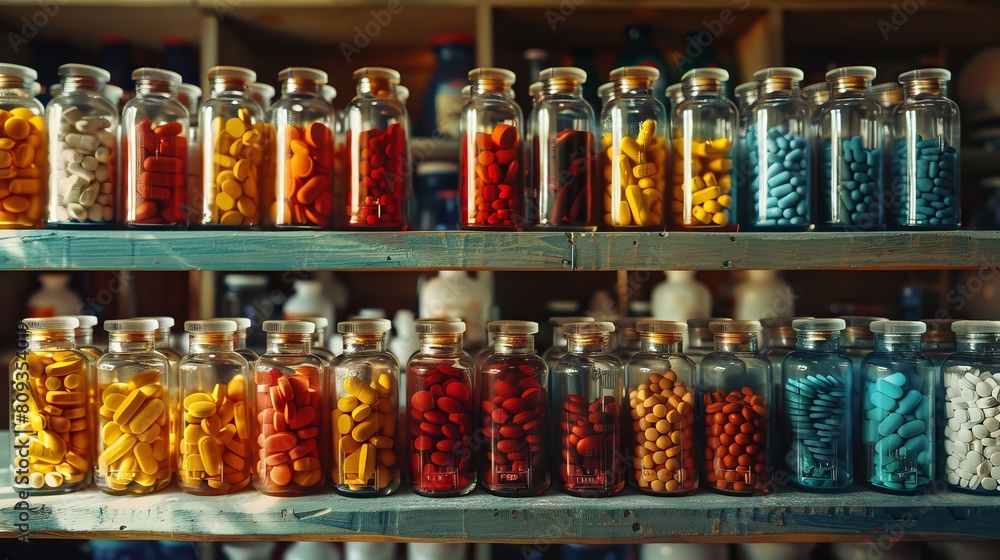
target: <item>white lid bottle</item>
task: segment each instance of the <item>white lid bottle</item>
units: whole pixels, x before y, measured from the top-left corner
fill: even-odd
[[[746,278],[734,288],[734,298],[735,304],[733,318],[737,320],[757,320],[774,317],[795,315],[795,296],[791,287],[777,276],[777,271],[771,270],[748,270]]]
[[[63,273],[43,273],[38,276],[41,288],[30,296],[27,303],[27,312],[25,316],[32,317],[50,317],[80,314],[83,303],[80,297],[69,288],[70,275]]]
[[[467,557],[467,545],[463,543],[408,543],[407,548],[407,558],[410,560],[462,560]]]
[[[666,280],[654,287],[651,295],[652,317],[661,320],[685,322],[689,319],[711,316],[712,297],[709,289],[695,278],[695,270],[667,270],[666,275]]]
[[[454,318],[463,320],[466,324],[465,340],[466,348],[472,351],[484,347],[486,340],[486,324],[492,304],[492,296],[488,288],[481,280],[472,278],[466,271],[443,270],[424,284],[419,291],[419,317],[424,319],[443,318]]]
[[[283,307],[283,319],[304,319],[316,317],[326,317],[329,324],[335,325],[335,314],[333,304],[323,294],[323,283],[317,280],[298,279],[293,282],[294,292],[292,296],[287,299]]]

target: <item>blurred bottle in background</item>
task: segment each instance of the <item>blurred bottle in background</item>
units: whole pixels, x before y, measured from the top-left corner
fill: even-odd
[[[415,135],[421,137],[442,136],[448,138],[458,138],[459,119],[464,101],[462,97],[462,89],[468,82],[467,74],[473,67],[473,41],[470,36],[458,33],[438,34],[432,38],[431,43],[436,59],[435,68],[424,95],[420,119],[415,130]]]
[[[675,81],[675,75],[669,62],[653,39],[653,26],[645,22],[628,24],[625,29],[625,43],[615,67],[632,66],[649,66],[657,68],[660,72],[658,80],[654,83],[653,92],[654,97],[668,107],[665,97],[666,87]]]

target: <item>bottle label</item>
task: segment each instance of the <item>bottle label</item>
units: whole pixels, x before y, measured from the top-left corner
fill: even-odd
[[[460,90],[439,88],[435,97],[436,126],[438,133],[445,137],[456,138],[459,136],[459,125],[463,101]]]

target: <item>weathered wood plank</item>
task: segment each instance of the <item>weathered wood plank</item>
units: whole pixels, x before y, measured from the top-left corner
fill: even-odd
[[[744,269],[915,269],[980,268],[1000,266],[1000,232],[963,231],[959,232],[917,232],[841,233],[837,232],[773,233],[646,232],[628,233],[578,233],[572,238],[576,249],[575,268],[579,270],[629,269],[634,270],[691,269],[711,270]]]

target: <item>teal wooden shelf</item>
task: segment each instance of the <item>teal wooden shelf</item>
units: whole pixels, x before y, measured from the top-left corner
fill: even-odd
[[[456,269],[528,270],[799,269],[915,269],[986,268],[1000,265],[1000,232],[848,233],[740,233],[668,232],[581,233],[555,232],[398,232],[222,231],[218,230],[144,231],[29,230],[0,232],[0,269],[48,270],[59,269],[94,270],[132,269],[137,270],[423,270]]]

